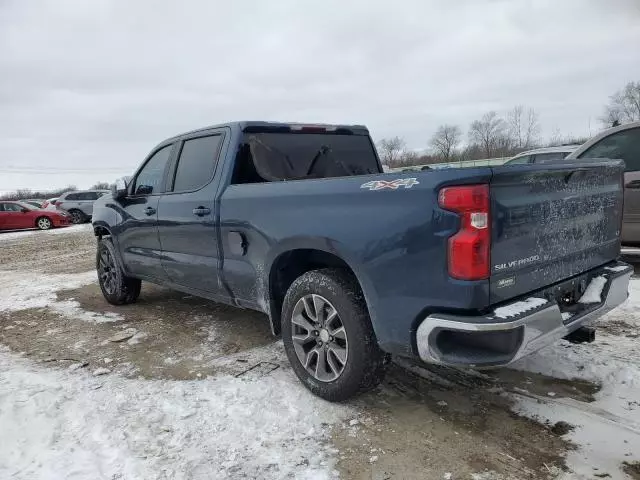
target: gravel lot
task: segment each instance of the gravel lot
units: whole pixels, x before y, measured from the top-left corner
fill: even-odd
[[[138,304],[115,308],[103,300],[93,272],[95,242],[89,225],[59,230],[0,233],[0,429],[3,433],[3,446],[0,450],[0,478],[85,478],[89,479],[250,478],[450,479],[640,478],[640,336],[640,286],[634,280],[630,302],[607,317],[594,345],[572,345],[565,342],[546,349],[508,369],[480,373],[393,363],[386,381],[378,390],[341,406],[318,400],[300,386],[289,368],[280,341],[271,336],[265,315],[221,305],[144,283]]]

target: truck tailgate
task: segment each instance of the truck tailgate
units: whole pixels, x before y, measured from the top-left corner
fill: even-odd
[[[492,168],[491,193],[492,236],[491,253],[490,303],[494,304],[555,283],[613,260],[619,255],[623,200],[623,161],[599,160],[551,165],[510,165]]]

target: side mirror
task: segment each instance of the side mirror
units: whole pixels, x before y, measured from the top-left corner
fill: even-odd
[[[28,213],[30,210],[26,208],[22,208],[21,211],[23,213]]]
[[[128,177],[122,177],[117,179],[115,183],[112,187],[112,197],[115,199],[121,199],[127,196],[128,192]]]

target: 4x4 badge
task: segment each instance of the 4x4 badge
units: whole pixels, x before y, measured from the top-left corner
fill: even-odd
[[[360,188],[368,189],[372,191],[387,189],[396,190],[401,187],[407,188],[407,189],[411,188],[415,185],[419,184],[416,178],[403,178],[390,181],[378,180],[372,181],[362,184]]]

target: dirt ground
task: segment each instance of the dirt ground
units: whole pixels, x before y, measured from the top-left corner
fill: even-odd
[[[505,369],[487,373],[473,373],[444,368],[424,368],[401,362],[391,365],[386,379],[379,389],[351,402],[360,414],[348,422],[333,428],[332,442],[338,451],[338,469],[342,479],[417,479],[470,478],[537,479],[555,478],[566,469],[564,457],[574,446],[563,437],[573,428],[567,424],[542,424],[512,413],[506,392],[515,391],[544,396],[552,390],[556,398],[567,398],[586,403],[591,403],[600,386],[584,381],[565,381],[536,374]],[[264,376],[276,369],[289,369],[279,341],[271,336],[266,317],[260,313],[232,308],[145,283],[138,304],[115,308],[105,302],[95,282],[78,288],[59,290],[56,294],[60,308],[36,308],[0,313],[0,344],[52,368],[104,368],[127,377],[193,380],[226,373],[238,376]],[[81,274],[93,269],[95,241],[88,225],[64,232],[36,232],[31,235],[0,238],[0,270],[20,271],[26,281],[57,282],[56,274]],[[609,326],[623,335],[627,333],[625,324]],[[627,475],[633,476],[638,467],[630,464]]]

